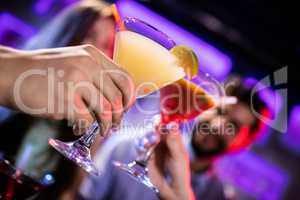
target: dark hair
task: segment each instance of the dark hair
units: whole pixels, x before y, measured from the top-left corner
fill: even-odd
[[[225,91],[227,96],[233,96],[237,97],[238,101],[248,106],[250,107],[248,108],[253,108],[256,112],[260,112],[264,109],[268,107],[267,106],[257,93],[253,93],[251,92],[254,85],[246,85],[243,79],[238,76],[233,76],[229,78],[228,79],[225,85],[226,87],[226,91]],[[253,123],[250,128],[252,132],[256,130],[258,127],[260,121],[261,120],[255,117],[254,125]]]
[[[46,48],[52,48],[69,46],[74,45],[79,45],[87,33],[87,32],[99,15],[99,10],[92,7],[73,7],[68,8],[61,14],[60,14],[42,28],[40,32],[26,43],[23,48],[24,49],[30,50]]]

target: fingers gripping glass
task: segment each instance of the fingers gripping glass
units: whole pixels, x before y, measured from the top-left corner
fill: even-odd
[[[167,59],[160,54],[156,54],[159,58],[152,57],[151,55],[156,52],[162,52],[163,55],[171,55],[165,48],[166,47],[170,48],[176,44],[171,40],[165,40],[166,36],[162,33],[150,26],[134,18],[127,18],[123,21],[126,28],[127,29],[117,32],[116,37],[113,60],[121,66],[128,72],[131,74],[134,83],[136,87],[136,94],[137,98],[140,98],[154,92],[168,83],[173,82],[183,77],[184,73],[182,69],[178,67],[171,72],[165,69],[169,67],[168,62],[159,62]],[[87,132],[82,137],[76,141],[67,143],[54,139],[49,139],[49,144],[67,158],[71,160],[91,174],[94,175],[98,175],[98,171],[91,158],[90,148],[97,134],[100,130],[98,123],[94,122]],[[152,36],[153,39],[149,40],[148,36]],[[158,74],[164,74],[159,77]],[[163,68],[165,73],[162,73]],[[151,53],[143,51],[150,51]]]

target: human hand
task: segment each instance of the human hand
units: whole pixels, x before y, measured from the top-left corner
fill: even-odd
[[[77,125],[76,133],[82,133],[84,129],[90,125],[94,120],[98,120],[103,129],[102,134],[106,133],[112,126],[120,123],[123,114],[133,103],[135,98],[134,93],[134,85],[132,80],[128,73],[121,68],[96,48],[90,45],[76,46],[52,49],[48,49],[32,51],[13,51],[4,53],[0,51],[1,55],[0,80],[1,78],[0,87],[6,89],[1,92],[3,97],[0,101],[1,105],[8,106],[22,111],[29,114],[52,119],[59,120],[65,119]]]
[[[190,169],[188,156],[179,131],[178,127],[174,127],[168,130],[164,127],[157,128],[158,134],[161,134],[161,141],[155,149],[153,154],[149,162],[149,175],[151,180],[154,184],[160,191],[159,195],[162,200],[195,200],[194,195],[190,183]],[[167,182],[165,175],[167,174],[171,177],[171,182]]]

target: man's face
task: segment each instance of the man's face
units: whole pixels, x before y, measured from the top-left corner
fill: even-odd
[[[201,119],[195,127],[193,131],[192,136],[191,144],[193,149],[195,153],[198,158],[203,158],[217,155],[223,152],[235,137],[239,131],[240,127],[244,126],[248,126],[252,124],[254,120],[253,116],[250,109],[246,105],[241,103],[238,103],[234,105],[226,108],[225,114],[220,114],[216,113],[212,114],[208,114]]]
[[[227,146],[230,141],[231,141],[235,134],[235,127],[229,127],[230,123],[227,116],[214,115],[210,117],[205,120],[198,123],[195,127],[193,131],[192,140],[192,146],[197,157],[206,157],[216,155],[222,152]]]

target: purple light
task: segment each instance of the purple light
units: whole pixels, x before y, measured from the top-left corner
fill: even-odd
[[[50,12],[52,8],[54,8],[56,3],[60,8],[62,8],[71,4],[78,1],[78,0],[45,0],[38,0],[33,6],[33,8],[37,14],[44,15]]]
[[[247,88],[251,88],[259,81],[252,77],[248,77],[244,79],[244,84]]]
[[[294,107],[293,108],[290,115],[289,121],[289,125],[287,134],[284,135],[283,141],[286,147],[287,147],[291,150],[299,154],[300,154],[300,105],[298,105]]]
[[[281,199],[286,189],[287,184],[289,180],[289,177],[286,171],[281,168],[270,163],[266,160],[249,151],[245,151],[240,153],[232,155],[227,156],[221,159],[216,163],[215,168],[219,177],[226,183],[230,184],[237,188],[248,195],[256,199],[267,200],[272,200]]]
[[[64,0],[64,4],[67,5],[69,5],[79,1],[80,0]]]
[[[126,28],[127,29],[134,32],[138,33],[144,36],[149,38],[154,41],[160,44],[166,48],[169,49],[173,48],[176,45],[174,41],[162,32],[158,31],[155,29],[150,25],[148,26],[146,25],[138,19],[134,18],[125,18],[124,20],[124,24]]]
[[[51,8],[55,0],[41,0],[37,1],[34,5],[34,9],[36,12],[36,13],[40,14],[44,14],[48,12],[49,12],[49,11]]]
[[[244,79],[244,83],[246,87],[251,88],[257,87],[255,88],[258,90],[256,90],[258,94],[261,99],[267,106],[274,115],[275,116],[279,113],[282,107],[282,97],[275,91],[273,91],[270,85],[271,84],[265,84],[252,77],[248,77]]]
[[[271,120],[266,121],[269,122],[268,125],[271,125],[278,122],[278,117],[282,108],[282,100],[283,102],[281,95],[279,94],[271,88],[269,80],[264,83],[263,83],[252,77],[246,77],[243,82],[246,87],[250,89],[252,89],[256,88],[256,92],[262,101],[266,104],[267,108],[271,111],[273,119]],[[272,129],[267,128],[255,142],[256,144],[263,145],[266,143],[269,137],[272,132]]]
[[[134,17],[142,20],[152,25],[169,36],[171,38],[178,44],[186,45],[193,49],[196,53],[199,59],[200,67],[203,71],[207,72],[219,80],[223,80],[227,76],[230,71],[232,67],[232,62],[230,58],[226,55],[214,47],[198,37],[190,33],[179,26],[171,22],[147,8],[133,1],[129,0],[119,0],[117,4],[120,11],[121,17]]]
[[[7,109],[8,108],[2,107],[0,105],[0,123],[8,118],[11,114],[11,110]]]
[[[10,46],[16,47],[22,41],[29,38],[30,37],[36,32],[34,28],[29,25],[28,25],[14,16],[7,12],[2,12],[4,13],[0,13],[0,43],[5,45]]]

